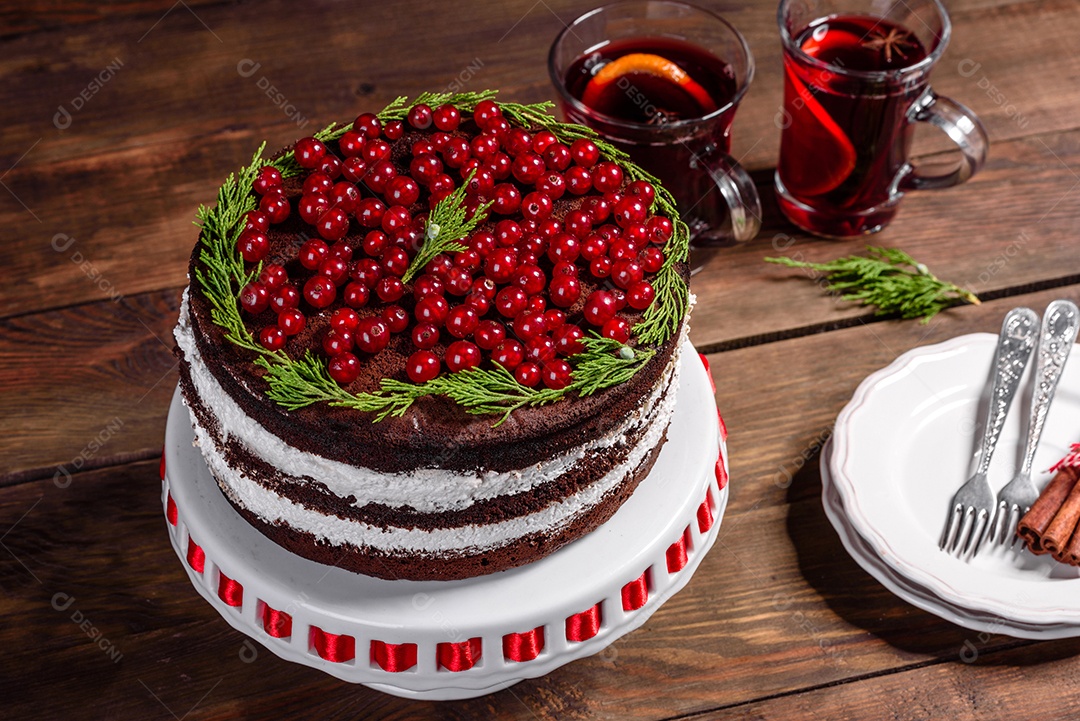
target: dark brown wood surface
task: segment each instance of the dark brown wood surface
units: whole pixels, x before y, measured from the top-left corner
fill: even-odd
[[[1041,308],[1054,297],[1080,298],[1080,91],[1075,2],[966,0],[951,3],[953,43],[934,73],[935,87],[978,111],[994,142],[986,169],[961,189],[911,194],[894,224],[870,242],[903,247],[944,277],[981,293],[984,305],[952,309],[927,325],[880,319],[828,296],[800,273],[761,262],[779,253],[826,261],[863,244],[810,239],[780,219],[769,190],[780,135],[774,122],[781,86],[774,2],[703,3],[730,18],[747,36],[758,63],[758,74],[736,120],[734,152],[755,173],[766,203],[763,234],[749,245],[720,251],[692,283],[698,298],[692,339],[710,355],[720,405],[731,429],[732,499],[717,544],[691,582],[644,625],[602,654],[478,700],[440,704],[411,702],[346,684],[253,647],[197,596],[169,545],[160,510],[156,460],[176,379],[171,337],[193,234],[192,213],[264,138],[277,147],[329,121],[380,107],[395,95],[442,88],[459,77],[469,88],[498,87],[515,101],[553,98],[544,64],[548,45],[561,26],[591,5],[571,2],[399,3],[65,2],[27,2],[0,10],[0,94],[0,383],[0,643],[0,693],[5,718],[378,718],[661,719],[684,718],[1070,718],[1079,715],[1080,641],[1032,642],[971,632],[903,603],[865,573],[846,554],[821,509],[818,457],[833,421],[862,378],[910,348],[996,327],[1014,304]],[[918,136],[917,153],[923,162],[947,151],[947,140],[928,131]],[[280,104],[265,94],[267,84],[282,92]]]

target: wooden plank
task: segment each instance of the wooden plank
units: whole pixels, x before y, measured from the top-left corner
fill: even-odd
[[[1038,309],[1057,296],[1080,297],[1078,286],[963,309],[926,328],[913,323],[880,323],[714,355],[711,359],[720,404],[731,430],[732,500],[718,544],[689,585],[637,632],[621,640],[608,652],[486,699],[439,707],[450,716],[656,718],[692,713],[955,657],[973,634],[896,600],[846,556],[820,508],[816,453],[833,419],[863,377],[910,347],[996,326],[1005,310],[1020,301]],[[14,691],[14,707],[23,710],[35,698],[50,716],[75,708],[93,690],[118,713],[141,713],[157,702],[140,688],[141,681],[181,714],[213,686],[200,708],[205,717],[219,717],[244,702],[267,712],[277,706],[332,713],[344,687],[313,672],[294,668],[263,652],[250,667],[237,659],[244,638],[226,628],[189,588],[161,530],[153,461],[76,475],[66,489],[47,479],[0,490],[0,525],[11,554],[0,555],[0,583],[7,592],[0,604],[5,620],[0,635],[5,648],[25,648],[32,637],[49,650],[47,662],[66,669],[61,690],[46,694],[56,677],[34,673]],[[59,622],[48,601],[60,591],[76,596],[83,612],[126,657],[115,669],[77,629]],[[419,707],[349,687],[349,702],[386,714],[417,712]],[[46,661],[39,652],[35,658],[8,657],[14,668],[37,668]],[[980,653],[1016,645],[1011,639],[980,639]],[[1067,653],[1074,642],[1041,644],[1046,655]],[[107,535],[124,543],[103,541],[102,519],[108,519]]]
[[[176,360],[172,354],[172,333],[179,305],[179,292],[167,291],[123,299],[120,303],[104,302],[0,321],[0,415],[9,420],[9,432],[0,437],[0,485],[30,478],[58,476],[63,484],[69,473],[155,455],[163,440],[165,414],[177,381]]]
[[[102,2],[76,2],[53,0],[36,0],[32,1],[0,5],[0,37],[4,37],[46,31],[64,30],[76,26],[101,22],[114,22],[121,18],[144,17],[148,26],[169,12],[187,6],[189,12],[195,13],[206,5],[220,3],[222,0],[187,0],[181,5],[173,0],[109,0]]]

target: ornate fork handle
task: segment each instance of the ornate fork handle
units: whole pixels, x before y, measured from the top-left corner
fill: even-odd
[[[1038,326],[1038,316],[1032,309],[1022,307],[1011,310],[1006,317],[995,354],[993,366],[993,379],[984,433],[980,447],[977,474],[985,475],[988,471],[992,455],[1014,397],[1036,341],[1036,330]]]
[[[1075,304],[1067,300],[1055,300],[1048,306],[1041,329],[1035,376],[1035,385],[1030,414],[1026,444],[1020,473],[1030,474],[1038,445],[1053,397],[1065,363],[1075,341],[1080,323],[1080,314]]]

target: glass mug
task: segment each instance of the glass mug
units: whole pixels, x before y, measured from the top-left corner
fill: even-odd
[[[633,161],[658,178],[675,198],[681,215],[690,228],[693,246],[729,244],[751,240],[760,229],[761,205],[753,180],[730,155],[730,129],[737,106],[753,78],[754,62],[744,38],[727,22],[711,12],[685,3],[666,0],[630,0],[599,7],[579,17],[561,32],[550,50],[548,67],[565,119],[594,128],[604,140],[627,152]],[[646,58],[645,64],[610,79],[602,90],[595,91],[603,68],[625,62]],[[669,82],[673,76],[685,82],[682,90]]]
[[[782,130],[780,155],[774,183],[781,210],[795,225],[812,233],[830,237],[848,237],[877,232],[891,221],[907,191],[950,187],[966,181],[983,166],[989,142],[980,120],[965,106],[933,93],[927,78],[948,44],[952,26],[939,0],[781,0],[778,13],[784,64],[784,104],[779,119]],[[943,130],[960,148],[959,160],[942,168],[914,168],[908,161],[915,122],[927,122]]]

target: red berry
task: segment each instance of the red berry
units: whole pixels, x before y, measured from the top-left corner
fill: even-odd
[[[571,376],[572,370],[570,364],[563,360],[549,360],[544,365],[542,370],[544,383],[547,388],[558,390],[562,389],[571,384]]]
[[[420,189],[417,183],[413,178],[406,176],[397,176],[390,181],[386,187],[386,198],[387,202],[407,207],[412,205],[418,201],[420,193]]]
[[[456,187],[453,178],[449,175],[445,173],[439,173],[429,184],[429,189],[433,197],[437,196],[441,199],[453,191]]]
[[[407,118],[407,122],[414,128],[422,130],[429,128],[433,121],[433,116],[432,109],[427,104],[417,104],[408,111]]]
[[[570,147],[570,153],[573,160],[577,165],[586,168],[590,168],[599,161],[600,153],[598,148],[592,141],[585,138],[579,138],[572,143]]]
[[[347,159],[359,156],[362,152],[366,139],[363,133],[354,130],[350,130],[345,132],[338,142],[340,151]]]
[[[369,170],[364,181],[367,186],[373,191],[380,194],[385,193],[389,183],[398,176],[396,167],[388,160],[382,160],[375,163]]]
[[[557,328],[565,324],[567,315],[563,310],[551,309],[544,312],[544,317],[545,327],[550,330]]]
[[[354,250],[348,243],[341,241],[333,244],[330,248],[329,257],[342,260],[347,264],[352,261]]]
[[[495,136],[488,134],[482,134],[473,138],[470,144],[472,156],[486,162],[491,160],[499,150],[499,141]]]
[[[502,220],[497,223],[495,227],[495,240],[499,246],[508,248],[516,246],[521,240],[523,236],[523,232],[520,226],[514,220]]]
[[[288,336],[292,336],[301,332],[306,325],[306,318],[297,308],[288,308],[278,313],[278,327]]]
[[[442,150],[443,159],[447,166],[454,168],[462,168],[471,156],[471,148],[468,142],[463,138],[454,136],[449,139]]]
[[[385,250],[380,258],[381,265],[386,274],[399,277],[403,276],[408,269],[410,262],[407,252],[399,247],[390,247]]]
[[[543,316],[545,313],[547,305],[546,299],[540,295],[535,295],[529,298],[525,311],[535,314]]]
[[[360,319],[359,315],[349,308],[339,308],[331,315],[330,324],[331,328],[338,330],[351,331],[355,330]]]
[[[512,172],[512,160],[506,153],[498,152],[489,160],[487,166],[494,178],[498,181],[508,179]]]
[[[490,100],[483,100],[477,104],[474,110],[473,117],[476,123],[482,128],[502,115],[501,110],[497,104]]]
[[[452,309],[447,316],[445,325],[448,332],[456,338],[465,338],[475,331],[479,322],[479,317],[475,309],[468,305],[459,305]]]
[[[559,355],[566,356],[574,355],[583,351],[585,346],[580,341],[584,337],[584,333],[578,325],[569,324],[565,324],[556,328],[552,334],[556,351]]]
[[[621,260],[615,261],[612,270],[611,277],[613,282],[620,288],[626,290],[643,279],[644,271],[640,262],[635,258],[630,258]]]
[[[578,166],[574,166],[565,171],[564,176],[567,190],[574,195],[582,195],[589,192],[592,188],[592,180],[590,172],[586,169]]]
[[[586,321],[595,326],[602,326],[614,317],[616,312],[615,301],[610,292],[602,290],[596,290],[591,293],[587,299],[583,311]]]
[[[274,351],[280,350],[284,347],[286,340],[286,335],[277,325],[271,325],[263,328],[260,332],[259,339],[261,345],[269,350]]]
[[[437,345],[439,338],[439,329],[435,325],[428,323],[420,323],[413,327],[412,335],[412,339],[414,346],[420,349],[430,349]]]
[[[413,158],[410,164],[410,175],[422,184],[428,184],[444,171],[442,162],[436,155],[428,153],[424,153]]]
[[[513,283],[524,290],[527,295],[534,295],[540,292],[544,289],[546,282],[546,277],[542,270],[536,265],[520,265],[515,271],[513,277]]]
[[[423,323],[429,323],[438,326],[442,325],[448,316],[449,310],[449,304],[442,296],[432,295],[424,298],[417,302],[414,310],[414,314],[418,322]]]
[[[457,372],[476,367],[481,363],[482,357],[479,349],[475,344],[461,339],[450,344],[446,351],[445,360],[448,369],[452,372]]]
[[[329,195],[334,187],[334,183],[328,175],[321,172],[317,171],[310,174],[304,181],[302,187],[302,193],[305,195]]]
[[[510,281],[517,266],[516,252],[508,248],[500,248],[493,251],[485,260],[485,275],[496,283],[506,283]]]
[[[520,365],[524,359],[524,348],[520,342],[512,338],[508,338],[497,345],[492,354],[492,360],[507,370],[512,371]]]
[[[578,277],[578,267],[573,263],[564,261],[560,261],[553,266],[552,274],[552,278],[559,276],[565,276]]]
[[[406,365],[408,377],[415,383],[423,383],[431,380],[438,376],[441,364],[437,356],[429,350],[418,350],[409,357]]]
[[[626,229],[629,225],[644,222],[647,216],[648,209],[646,204],[641,198],[630,196],[624,198],[616,204],[614,211],[614,216],[616,221],[622,228]]]
[[[269,305],[269,293],[265,287],[258,283],[248,283],[241,291],[239,299],[241,305],[249,314],[256,315],[267,309]]]
[[[556,142],[548,146],[543,152],[543,157],[548,168],[559,171],[564,171],[569,167],[572,161],[572,157],[569,148],[560,142]]]
[[[600,279],[608,277],[611,273],[613,263],[611,259],[607,257],[598,257],[590,262],[590,273],[596,278]]]
[[[616,262],[636,257],[638,252],[636,246],[629,241],[623,238],[619,238],[612,242],[607,255],[614,262]]]
[[[298,211],[301,218],[308,223],[314,225],[319,222],[319,218],[330,209],[330,201],[326,196],[319,194],[304,194],[298,205]]]
[[[398,305],[391,305],[384,308],[380,315],[392,334],[404,331],[407,327],[409,322],[409,317],[405,309]]]
[[[607,321],[600,330],[603,337],[612,339],[625,344],[629,339],[629,326],[627,322],[621,318],[616,317]]]
[[[639,310],[643,310],[650,306],[655,298],[655,291],[652,285],[646,281],[639,281],[629,288],[626,295],[627,304],[632,308]]]
[[[349,213],[354,212],[357,204],[361,198],[359,190],[356,186],[349,182],[341,181],[334,185],[329,197],[334,207]]]
[[[621,289],[617,288],[613,288],[609,290],[612,297],[616,311],[621,311],[626,305],[626,293]]]
[[[515,318],[525,309],[528,302],[528,295],[522,288],[514,286],[510,286],[500,290],[495,299],[495,306],[497,311],[503,316],[507,318]]]
[[[664,244],[673,236],[673,225],[669,218],[661,216],[654,216],[648,220],[646,224],[647,234],[650,242],[660,245]]]
[[[535,313],[530,311],[526,311],[518,315],[515,319],[513,325],[514,334],[523,341],[527,341],[545,332],[545,322],[542,313]]]
[[[525,153],[513,159],[512,166],[512,173],[515,179],[521,183],[527,185],[531,185],[537,182],[543,174],[546,168],[544,161],[540,156],[532,153]]]
[[[351,353],[342,353],[331,358],[328,364],[328,372],[331,378],[341,385],[348,385],[355,381],[359,375],[361,369],[361,365],[359,359]]]
[[[269,251],[269,242],[265,233],[255,230],[249,230],[243,232],[240,236],[237,243],[240,254],[246,262],[257,262],[265,258]]]
[[[533,337],[528,340],[525,345],[526,357],[530,360],[542,364],[555,358],[556,352],[554,341],[547,335],[541,334]]]
[[[289,216],[291,208],[287,198],[281,193],[275,190],[273,190],[262,197],[259,207],[261,212],[266,216],[271,223],[276,224],[282,223]]]
[[[320,309],[325,308],[332,304],[336,297],[336,286],[330,278],[321,275],[317,275],[310,278],[305,284],[303,294],[306,301],[312,306]]]
[[[623,180],[623,170],[616,164],[609,161],[605,161],[596,165],[592,172],[593,187],[597,190],[604,193],[617,191],[622,184]]]
[[[506,334],[505,326],[496,321],[490,320],[484,320],[479,322],[474,332],[474,341],[482,350],[492,350],[505,340]]]
[[[343,176],[352,183],[359,183],[364,178],[367,172],[368,168],[367,162],[361,157],[351,157],[346,159],[343,164],[342,171]]]
[[[298,307],[300,300],[300,295],[295,286],[288,284],[284,284],[274,294],[270,301],[271,308],[276,312],[280,312],[287,309]]]
[[[482,128],[488,133],[500,139],[504,138],[511,129],[511,125],[505,118],[500,116],[489,122]]]
[[[566,190],[566,182],[564,177],[558,172],[547,172],[538,180],[535,187],[540,192],[548,196],[553,200],[557,200],[563,196]]]
[[[358,116],[353,123],[353,129],[364,133],[369,138],[378,138],[381,128],[381,122],[375,114],[371,113],[365,113]]]
[[[354,342],[352,334],[347,330],[332,329],[323,336],[322,346],[326,354],[331,357],[339,355],[352,350]]]
[[[348,264],[339,258],[329,257],[321,263],[317,271],[319,275],[327,277],[336,285],[340,285],[344,283],[348,276]]]
[[[443,281],[437,276],[428,273],[424,273],[417,278],[413,285],[413,294],[415,299],[419,300],[425,297],[432,296],[439,296],[443,295],[445,291]]]
[[[386,207],[382,202],[374,198],[365,198],[357,203],[355,212],[357,219],[361,225],[367,228],[376,228],[380,227],[383,214],[385,213]]]
[[[257,210],[251,210],[246,213],[244,217],[245,221],[244,231],[249,231],[253,230],[265,233],[269,230],[269,220],[266,215]]]
[[[602,197],[592,196],[582,202],[581,209],[590,213],[595,224],[602,223],[610,217],[611,209],[611,204]]]
[[[552,303],[557,306],[563,308],[568,308],[574,305],[580,297],[581,291],[580,282],[576,277],[565,275],[560,275],[553,278],[549,286],[549,296]]]
[[[545,130],[539,132],[534,136],[532,146],[535,153],[541,154],[550,146],[558,142],[558,139],[552,132]]]
[[[400,139],[404,132],[404,126],[401,120],[395,120],[387,123],[383,129],[383,135],[389,140],[394,141]]]
[[[343,299],[346,305],[352,308],[359,308],[365,306],[369,301],[371,292],[369,288],[364,284],[360,282],[350,282],[345,287],[343,293]]]
[[[253,182],[253,190],[260,195],[265,195],[270,192],[281,188],[283,183],[282,177],[279,170],[272,166],[263,166],[257,174]]]
[[[460,266],[456,265],[448,271],[445,282],[447,292],[452,295],[463,296],[467,294],[471,289],[473,280],[471,274]],[[466,254],[464,253],[458,255],[459,260]],[[467,262],[472,260],[466,257]],[[479,260],[477,256],[477,266]]]
[[[318,167],[326,153],[326,148],[322,142],[312,137],[307,137],[297,141],[294,147],[294,154],[297,164],[301,167],[307,169],[313,169]]]
[[[517,381],[523,385],[530,387],[534,387],[541,381],[542,373],[540,366],[535,363],[529,362],[524,362],[517,366],[514,375]]]
[[[347,234],[349,226],[349,221],[348,216],[342,208],[338,207],[332,207],[321,216],[316,224],[316,229],[320,236],[328,240],[339,240]]]
[[[319,171],[325,174],[332,179],[335,179],[341,175],[342,168],[342,164],[340,160],[328,152],[318,167]]]
[[[647,227],[644,223],[631,223],[623,229],[622,237],[633,244],[638,248],[642,247],[648,242],[649,238]]]
[[[398,205],[388,208],[384,213],[381,220],[381,227],[388,234],[392,235],[412,226],[412,217],[407,209],[403,206]]]
[[[376,284],[382,277],[382,270],[378,263],[372,258],[365,258],[355,262],[350,272],[350,278],[364,285],[370,289],[374,288]]]
[[[391,149],[388,143],[382,140],[371,140],[364,146],[363,157],[370,167],[381,161],[389,159]]]
[[[639,198],[644,204],[646,209],[651,208],[655,198],[655,190],[651,183],[643,180],[637,180],[630,183],[626,189],[626,194]]]
[[[457,108],[452,105],[445,104],[439,106],[432,111],[432,119],[436,128],[442,131],[451,132],[458,128],[461,120],[461,115]]]
[[[652,246],[642,250],[639,256],[643,268],[646,273],[656,273],[662,268],[664,261],[664,256],[662,251],[656,247]]]
[[[569,234],[564,233],[556,236],[549,247],[547,253],[548,258],[554,263],[565,262],[573,263],[577,259],[580,254],[580,244],[577,238]]]
[[[464,302],[474,308],[479,316],[483,316],[489,311],[491,304],[491,300],[482,292],[474,289],[469,292],[465,298]],[[490,283],[490,279],[483,279],[489,281]]]
[[[263,266],[262,272],[260,274],[258,280],[267,290],[272,292],[276,291],[284,285],[288,278],[287,273],[284,267],[278,264],[271,263]]]
[[[378,317],[361,318],[354,335],[354,341],[357,348],[366,353],[375,354],[384,349],[389,343],[391,334],[388,326],[384,320]]]
[[[512,156],[516,157],[525,153],[531,152],[532,146],[532,135],[523,129],[518,128],[514,128],[507,133],[506,139],[504,145],[508,153]]]
[[[525,218],[540,221],[549,217],[553,211],[553,205],[552,198],[545,193],[537,191],[530,193],[523,198],[521,209],[522,214]]]
[[[430,261],[424,269],[426,273],[434,275],[445,281],[451,269],[454,267],[452,259],[446,254],[439,254]]]
[[[591,261],[597,258],[606,256],[608,249],[608,241],[600,235],[596,233],[592,233],[585,238],[581,245],[581,256],[587,260]]]
[[[306,268],[310,270],[316,270],[319,266],[329,255],[329,246],[323,241],[319,239],[311,239],[304,243],[299,250],[299,262]]]

